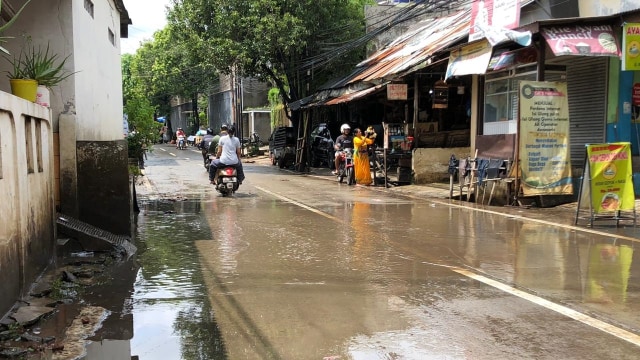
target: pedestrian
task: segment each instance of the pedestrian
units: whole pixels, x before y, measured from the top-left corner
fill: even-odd
[[[368,150],[369,146],[373,145],[376,135],[376,134],[372,127],[368,127],[364,135],[359,128],[355,129],[353,141],[354,147],[354,152],[353,159],[354,163],[355,179],[357,184],[368,186],[372,184],[372,180],[369,161]]]

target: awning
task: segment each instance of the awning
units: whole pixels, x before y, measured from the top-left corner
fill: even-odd
[[[358,99],[381,90],[386,86],[386,82],[385,84],[378,85],[373,87],[358,91],[341,95],[341,96],[334,98],[322,104],[323,105],[334,105],[344,103]]]
[[[608,24],[600,23],[592,24],[566,24],[555,26],[546,26],[541,28],[540,31],[552,51],[556,56],[567,55],[596,56],[614,56],[619,57],[621,53],[619,44],[612,26]]]

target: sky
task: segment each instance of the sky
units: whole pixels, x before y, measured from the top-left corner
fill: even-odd
[[[132,54],[138,49],[141,41],[151,39],[154,32],[163,28],[166,24],[166,16],[165,7],[170,5],[170,0],[123,0],[124,4],[133,23],[129,27],[128,38],[121,38],[121,54],[129,53]]]

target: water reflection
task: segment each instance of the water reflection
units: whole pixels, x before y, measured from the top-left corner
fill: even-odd
[[[226,358],[224,345],[220,337],[214,314],[208,301],[203,281],[198,253],[193,243],[197,240],[210,239],[211,235],[199,201],[182,201],[178,202],[151,202],[144,205],[138,219],[137,245],[139,250],[136,258],[140,264],[132,298],[132,311],[134,318],[134,336],[131,342],[131,353],[142,359],[220,359]]]

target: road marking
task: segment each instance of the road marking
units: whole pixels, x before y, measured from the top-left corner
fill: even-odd
[[[158,148],[162,151],[167,152],[167,150],[163,148]]]
[[[628,342],[636,346],[640,346],[640,336],[584,314],[577,311],[523,291],[497,281],[464,269],[445,265],[434,264],[430,264],[449,268],[453,271],[462,275],[481,282],[507,293],[511,294],[558,313],[578,321]]]
[[[176,157],[176,154],[175,154],[171,152],[169,152],[169,155]]]
[[[298,206],[325,217],[342,223],[344,221],[341,219],[333,216],[316,209],[294,200],[281,195],[275,193],[258,186],[254,187],[262,191],[280,199]]]

